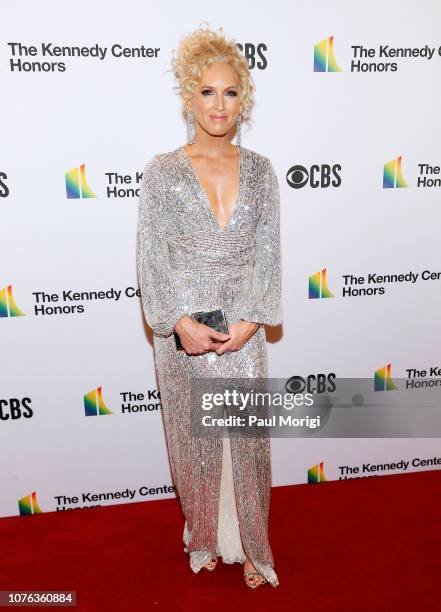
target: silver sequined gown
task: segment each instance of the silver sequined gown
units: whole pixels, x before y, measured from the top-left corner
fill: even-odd
[[[264,325],[279,325],[282,321],[281,292],[280,207],[278,180],[269,158],[245,147],[238,145],[240,175],[238,195],[233,213],[227,225],[221,229],[186,151],[181,147],[153,156],[145,166],[140,191],[137,232],[137,269],[145,318],[153,331],[155,364],[163,411],[163,417],[172,474],[185,518],[183,540],[192,570],[197,573],[216,553],[227,563],[243,562],[246,553],[256,568],[274,586],[278,585],[268,533],[271,480],[270,441],[268,437],[217,437],[194,443],[187,430],[191,407],[189,399],[191,379],[200,377],[267,378],[267,357]],[[194,357],[176,349],[172,330],[180,317],[196,311],[221,308],[225,310],[228,323],[243,319],[261,324],[254,335],[240,350],[218,356],[214,351]]]

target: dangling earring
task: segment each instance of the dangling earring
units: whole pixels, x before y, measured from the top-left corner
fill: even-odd
[[[241,146],[241,114],[239,114],[237,119],[236,132],[236,144],[239,146]]]
[[[187,110],[186,116],[187,134],[187,143],[192,145],[195,141],[194,115],[193,111]]]

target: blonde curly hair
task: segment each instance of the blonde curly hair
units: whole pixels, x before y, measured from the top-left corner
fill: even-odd
[[[223,28],[219,27],[219,33],[209,29],[207,21],[202,24],[207,24],[207,28],[201,27],[193,32],[184,36],[181,40],[177,49],[172,50],[172,69],[178,82],[174,89],[181,97],[185,106],[189,105],[194,94],[195,88],[201,79],[204,68],[215,63],[228,63],[236,73],[239,83],[239,93],[242,111],[241,120],[249,123],[251,119],[251,112],[254,105],[254,96],[255,86],[249,69],[248,62],[239,50],[234,40],[226,40]]]

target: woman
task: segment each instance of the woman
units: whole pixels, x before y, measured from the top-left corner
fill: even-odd
[[[161,398],[166,437],[173,479],[178,492],[185,520],[183,539],[195,574],[203,568],[214,570],[219,555],[225,563],[243,562],[245,583],[252,588],[267,583],[278,586],[272,553],[268,540],[268,519],[271,483],[270,441],[268,437],[221,437],[195,441],[189,434],[191,378],[209,377],[234,378],[241,377],[266,378],[267,358],[264,324],[274,326],[282,323],[279,188],[273,165],[268,158],[240,144],[240,121],[249,121],[253,100],[253,84],[247,63],[233,41],[226,41],[223,34],[201,28],[182,40],[172,62],[187,117],[187,144],[168,152],[156,154],[145,166],[140,193],[137,236],[137,264],[144,314],[153,331],[155,364]],[[218,332],[188,316],[197,311],[207,311],[224,308],[228,324],[228,335]],[[174,331],[178,334],[184,350],[176,350]],[[235,135],[237,146],[230,143]]]

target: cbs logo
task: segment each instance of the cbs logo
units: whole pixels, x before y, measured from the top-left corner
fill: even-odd
[[[308,393],[321,393],[334,391],[336,387],[334,380],[336,376],[333,372],[329,374],[318,374],[316,375],[312,374],[304,378],[300,376],[292,376],[286,381],[285,386],[287,392],[295,394],[298,393],[302,393],[305,391]]]
[[[242,44],[237,42],[236,45],[243,54],[248,63],[250,69],[257,68],[261,70],[265,69],[267,66],[267,60],[264,54],[267,50],[267,46],[263,43],[258,44],[248,43]]]
[[[286,175],[286,179],[291,188],[298,189],[302,188],[307,185],[313,188],[326,188],[330,186],[337,187],[341,186],[341,178],[340,174],[341,170],[341,164],[335,164],[334,165],[324,164],[320,165],[316,164],[310,167],[309,169],[301,165],[295,165],[290,168]]]
[[[29,418],[33,416],[33,411],[30,405],[32,400],[28,397],[20,399],[16,398],[4,399],[0,399],[0,420],[4,421],[9,420],[16,420],[22,417]]]

